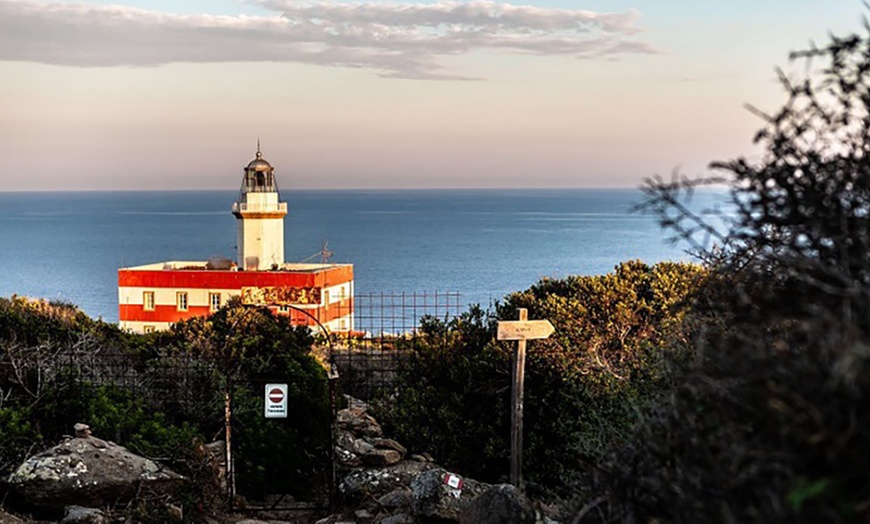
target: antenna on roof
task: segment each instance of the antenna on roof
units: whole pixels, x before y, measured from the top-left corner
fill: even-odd
[[[323,241],[322,248],[320,253],[321,259],[321,264],[326,264],[331,257],[333,256],[333,252],[328,249],[328,241]]]
[[[322,248],[320,252],[314,254],[300,261],[300,263],[305,263],[310,261],[316,258],[316,257],[320,257],[321,264],[326,264],[330,258],[335,254],[328,249],[328,241],[324,241],[322,244]]]

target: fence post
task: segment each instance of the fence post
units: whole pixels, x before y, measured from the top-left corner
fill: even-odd
[[[226,468],[225,472],[226,480],[226,485],[228,501],[227,501],[229,510],[233,510],[234,504],[235,488],[232,447],[232,383],[231,376],[228,372],[226,379],[225,404],[225,454]]]

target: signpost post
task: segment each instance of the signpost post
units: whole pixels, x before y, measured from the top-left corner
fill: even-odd
[[[511,397],[512,401],[511,416],[511,461],[510,482],[521,490],[522,478],[521,472],[522,466],[523,407],[524,376],[526,341],[534,339],[546,339],[554,332],[554,328],[548,320],[535,320],[529,321],[527,309],[519,308],[519,321],[498,321],[497,340],[518,340],[517,346],[512,357],[512,382]]]

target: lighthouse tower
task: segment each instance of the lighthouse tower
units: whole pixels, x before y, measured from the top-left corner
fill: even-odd
[[[274,175],[274,168],[263,158],[258,140],[256,156],[244,169],[244,176],[238,200],[233,204],[232,211],[238,221],[237,248],[238,267],[248,270],[265,270],[276,269],[284,264],[284,244],[283,221],[287,211],[287,204],[279,201],[279,194]]]

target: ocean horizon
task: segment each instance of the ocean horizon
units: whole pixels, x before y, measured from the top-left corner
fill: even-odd
[[[631,211],[644,198],[640,189],[390,189],[338,190],[284,189],[282,195],[290,210],[285,222],[285,257],[288,262],[319,259],[324,242],[333,254],[329,262],[354,264],[356,293],[459,293],[463,304],[477,303],[486,306],[511,292],[524,290],[542,278],[607,273],[623,260],[640,259],[650,263],[666,260],[691,260],[683,245],[667,243],[670,233],[660,229],[656,217]],[[5,256],[0,257],[0,296],[18,295],[71,302],[90,315],[113,323],[118,320],[117,275],[118,268],[171,260],[205,260],[215,257],[235,258],[236,222],[229,209],[239,192],[223,190],[184,190],[176,191],[106,191],[0,192],[0,238]],[[697,191],[691,204],[699,212],[720,206],[722,191]]]

